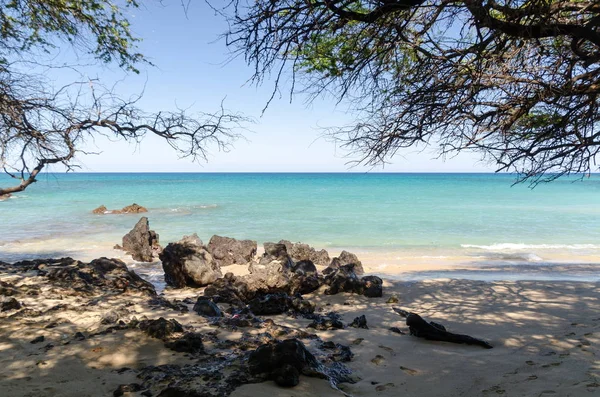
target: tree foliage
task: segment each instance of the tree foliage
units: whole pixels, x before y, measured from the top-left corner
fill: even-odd
[[[260,83],[271,73],[276,74],[276,90],[287,67],[293,72],[293,91],[299,85],[311,95],[331,94],[341,101],[347,101],[357,118],[353,124],[328,131],[343,145],[359,155],[359,161],[369,164],[383,163],[401,148],[421,143],[438,144],[443,155],[474,149],[496,164],[499,171],[517,171],[522,178],[531,180],[552,179],[564,174],[593,171],[600,146],[599,103],[600,83],[600,4],[597,0],[234,0],[222,11],[231,26],[225,36],[228,44],[254,68],[254,81]]]
[[[0,165],[6,173],[19,181],[15,186],[0,188],[0,196],[24,190],[33,183],[41,170],[48,165],[60,163],[71,170],[76,155],[81,152],[83,143],[99,134],[118,139],[139,141],[148,133],[158,135],[183,156],[206,159],[206,147],[213,146],[225,151],[238,135],[236,131],[246,120],[243,116],[221,109],[215,113],[189,116],[181,110],[146,113],[135,105],[141,97],[121,98],[100,82],[86,79],[52,90],[53,82],[38,71],[66,66],[56,64],[53,53],[68,45],[78,54],[87,54],[99,63],[115,63],[125,70],[137,73],[139,64],[150,64],[137,50],[136,45],[139,39],[133,36],[124,11],[140,6],[136,0],[111,1],[107,0],[0,0]],[[76,67],[69,67],[74,79],[81,79]]]

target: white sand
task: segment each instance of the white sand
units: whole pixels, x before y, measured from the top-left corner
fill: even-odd
[[[333,296],[316,293],[306,296],[326,311],[338,311],[346,324],[361,314],[366,315],[369,330],[350,328],[333,331],[316,331],[322,339],[349,345],[355,355],[349,366],[360,380],[355,384],[342,384],[341,389],[354,396],[595,396],[600,395],[600,283],[552,282],[485,282],[461,280],[433,280],[414,283],[385,281],[383,298],[368,298],[344,293]],[[12,312],[0,313],[0,396],[110,396],[119,384],[135,382],[141,383],[133,371],[115,372],[124,367],[138,369],[148,365],[190,363],[189,357],[164,348],[162,342],[148,337],[137,330],[128,330],[64,344],[76,331],[87,333],[103,329],[100,320],[107,311],[127,309],[126,317],[140,316],[173,318],[202,332],[210,330],[206,320],[193,312],[182,314],[172,310],[149,308],[146,298],[128,296],[126,306],[122,296],[89,301],[80,297],[47,295],[18,297],[27,307],[39,309],[67,303],[68,309],[39,317],[7,318]],[[408,333],[403,320],[392,309],[392,305],[420,314],[425,318],[444,324],[449,331],[468,334],[489,341],[495,349],[428,341],[388,331],[393,325]],[[301,376],[301,383],[293,389],[283,389],[270,382],[239,387],[231,396],[261,396],[341,396],[325,380]],[[271,317],[278,323],[305,329],[310,320],[279,315]],[[166,292],[167,298],[198,297],[200,290],[186,289]],[[32,281],[12,275],[2,274],[0,280],[20,283]],[[45,336],[44,342],[35,345],[28,342],[40,334]],[[238,335],[220,330],[219,337],[236,339]],[[385,303],[392,294],[401,300],[393,305]],[[53,321],[59,322],[54,328],[44,328]],[[49,342],[55,346],[46,351]],[[371,362],[379,355],[379,363]]]

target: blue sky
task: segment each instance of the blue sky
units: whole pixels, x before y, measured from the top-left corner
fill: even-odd
[[[187,159],[180,159],[161,139],[149,136],[138,145],[124,142],[112,142],[102,137],[88,143],[86,150],[100,153],[95,155],[82,155],[77,158],[83,172],[143,171],[154,172],[341,172],[383,171],[392,172],[464,172],[493,171],[491,167],[478,161],[479,156],[467,153],[445,161],[437,159],[433,149],[410,149],[399,153],[385,168],[353,167],[347,163],[354,158],[322,137],[322,127],[344,125],[352,120],[352,115],[346,114],[344,105],[336,106],[333,98],[318,99],[308,105],[302,96],[298,96],[290,103],[288,92],[283,91],[281,98],[277,97],[262,116],[261,111],[272,93],[273,81],[267,81],[260,88],[247,83],[252,71],[241,58],[230,60],[229,50],[218,36],[226,30],[226,23],[202,2],[192,2],[186,16],[179,1],[171,1],[162,6],[156,2],[146,2],[141,9],[131,10],[129,17],[135,34],[143,39],[139,48],[156,66],[143,67],[140,76],[127,74],[115,67],[97,67],[87,70],[90,78],[98,77],[109,85],[118,80],[118,91],[126,97],[145,91],[139,106],[149,111],[168,110],[177,107],[188,108],[192,111],[215,111],[225,97],[225,108],[253,117],[256,121],[245,134],[246,140],[237,141],[231,151],[223,154],[211,149],[208,163],[195,163]],[[58,79],[71,78],[63,74]]]

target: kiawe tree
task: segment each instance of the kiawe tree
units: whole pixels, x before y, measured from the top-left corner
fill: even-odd
[[[81,55],[90,55],[96,63],[113,64],[137,74],[139,65],[149,64],[145,57],[136,50],[138,39],[131,34],[129,22],[124,14],[125,9],[140,7],[136,0],[113,1],[107,0],[0,0],[0,167],[18,182],[12,186],[0,187],[0,196],[24,190],[35,181],[38,174],[46,166],[59,163],[69,168],[73,167],[76,155],[82,151],[83,143],[99,134],[119,139],[138,141],[148,134],[154,134],[162,138],[181,155],[206,159],[207,148],[216,146],[220,150],[227,149],[233,140],[238,137],[238,129],[247,120],[239,114],[228,112],[221,107],[220,111],[189,116],[182,110],[148,113],[136,107],[139,97],[122,98],[96,80],[81,79],[76,67],[57,64],[55,52],[62,47],[68,47]],[[56,89],[43,71],[61,67],[70,70],[76,81]]]
[[[401,148],[427,143],[438,145],[442,155],[468,150],[479,151],[485,159],[496,163],[499,171],[518,172],[519,178],[537,182],[572,173],[584,173],[596,170],[596,159],[600,146],[599,102],[600,86],[600,1],[593,0],[233,0],[224,8],[213,7],[227,17],[230,27],[225,36],[227,43],[254,68],[254,82],[261,83],[270,73],[275,75],[275,93],[289,70],[292,74],[292,91],[299,90],[314,96],[325,94],[350,104],[350,110],[357,116],[354,123],[327,131],[342,145],[357,155],[358,161],[368,164],[383,164]]]

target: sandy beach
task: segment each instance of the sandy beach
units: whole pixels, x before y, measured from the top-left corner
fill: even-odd
[[[5,396],[96,396],[113,395],[120,385],[140,384],[150,387],[123,395],[160,395],[160,382],[149,381],[148,367],[169,364],[182,367],[232,353],[239,342],[267,331],[274,335],[295,334],[315,356],[326,354],[318,343],[329,341],[348,346],[354,356],[347,364],[355,383],[339,383],[339,391],[332,388],[327,380],[301,375],[299,386],[283,389],[272,381],[238,386],[230,396],[341,396],[343,392],[353,396],[593,396],[600,391],[600,290],[598,282],[483,281],[440,279],[417,282],[384,280],[383,298],[373,298],[347,293],[324,295],[322,289],[303,296],[316,304],[317,312],[337,312],[346,326],[342,329],[321,331],[306,327],[311,320],[286,314],[260,317],[273,320],[252,328],[218,326],[191,309],[202,289],[167,289],[157,298],[134,291],[120,293],[107,291],[85,295],[72,293],[68,286],[49,283],[34,272],[21,273],[1,272],[0,281],[18,291],[14,295],[21,306],[20,310],[8,310],[0,313],[0,389]],[[155,318],[176,319],[186,330],[203,334],[204,356],[177,352],[166,348],[162,341],[133,328],[118,325],[145,318]],[[448,331],[469,335],[488,341],[494,348],[429,341],[411,336],[405,322],[391,307],[418,313],[427,320],[443,324]],[[353,318],[365,314],[369,329],[348,327]],[[246,268],[234,265],[227,269],[242,274]],[[303,330],[318,338],[301,338]],[[391,296],[398,298],[398,303],[386,303]],[[395,326],[401,333],[390,331]]]

